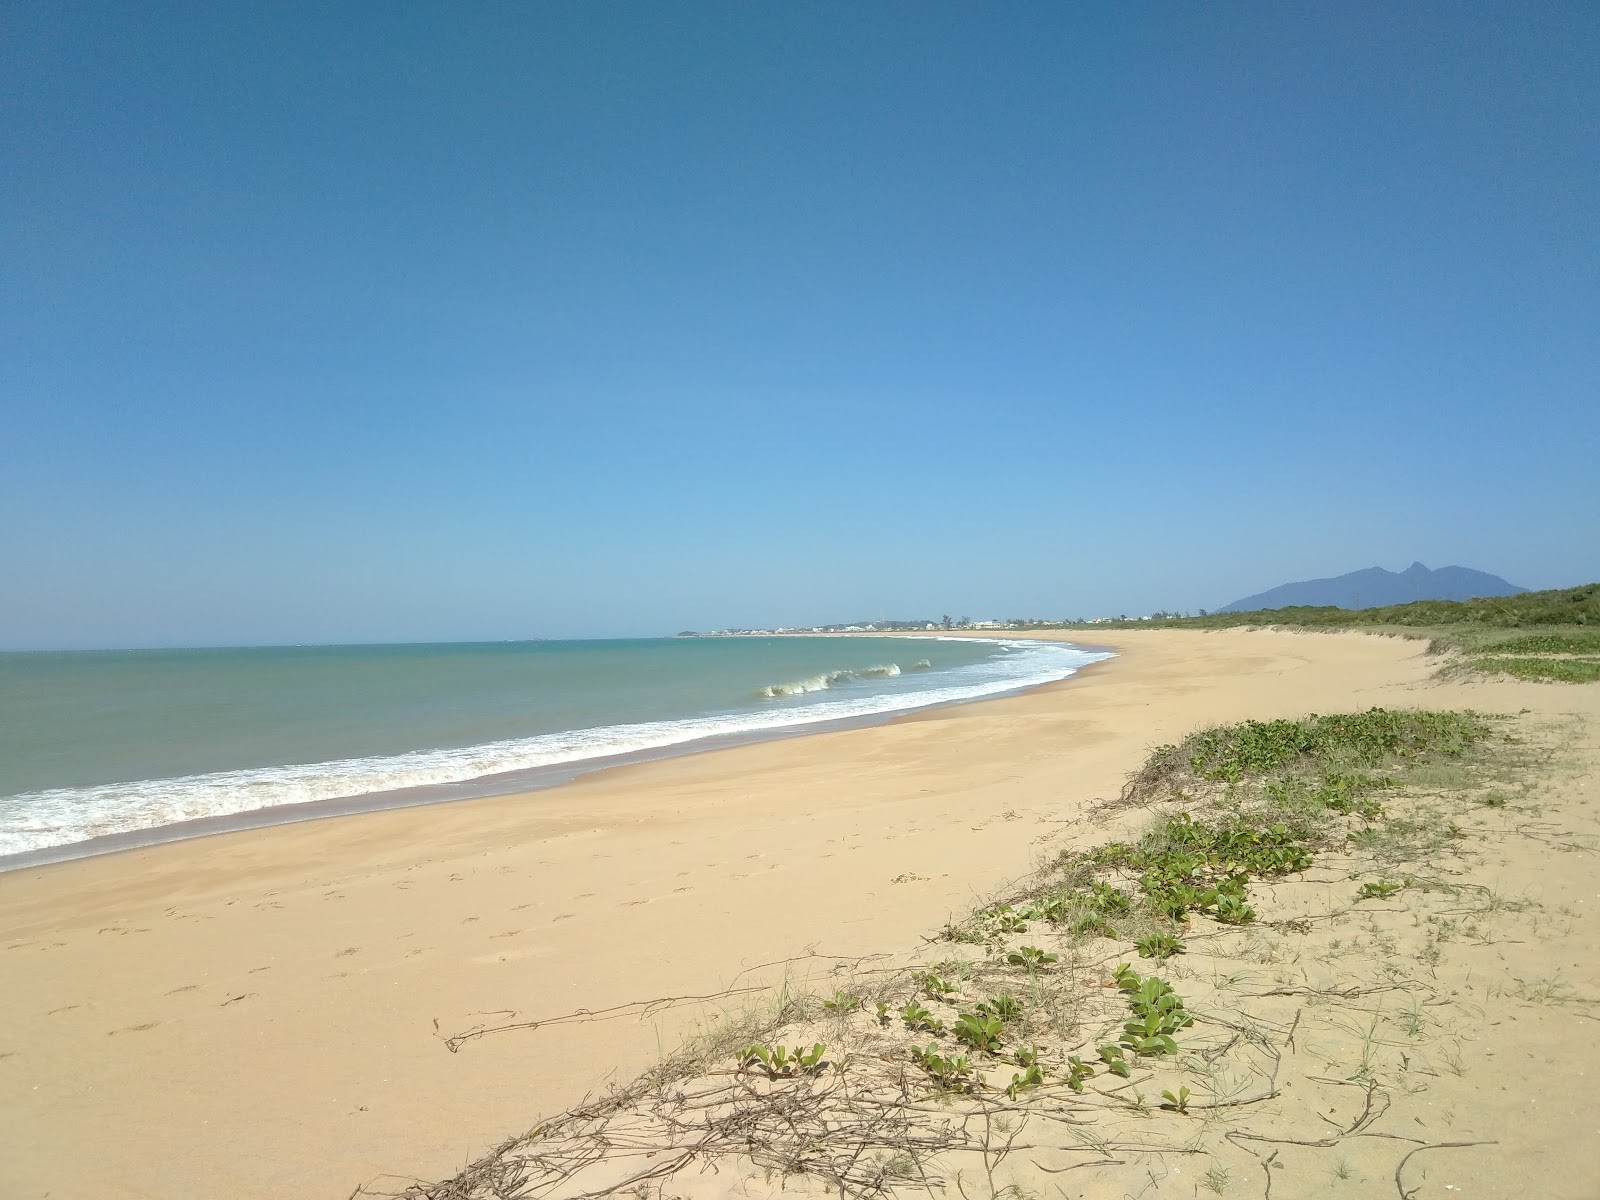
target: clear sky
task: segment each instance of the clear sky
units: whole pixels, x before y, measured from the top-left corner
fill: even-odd
[[[7,3],[0,14],[0,640],[7,648],[657,634],[692,628],[951,613],[979,617],[1211,608],[1282,582],[1372,566],[1465,564],[1538,588],[1600,578],[1600,7],[1595,4],[335,4]]]

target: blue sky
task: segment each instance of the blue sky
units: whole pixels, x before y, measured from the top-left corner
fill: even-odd
[[[6,3],[0,20],[0,647],[46,647],[612,635],[946,612],[999,616],[1212,607],[1286,581],[1377,565],[1462,563],[1540,588],[1600,577],[1600,9],[1592,4],[1428,5],[92,5]]]

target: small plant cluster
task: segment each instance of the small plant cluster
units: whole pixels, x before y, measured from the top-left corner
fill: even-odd
[[[1121,964],[1113,976],[1113,982],[1127,997],[1132,1016],[1124,1025],[1121,1047],[1140,1057],[1176,1055],[1178,1051],[1175,1034],[1193,1024],[1193,1017],[1186,1012],[1181,997],[1164,981],[1153,976],[1142,977],[1128,964]],[[1101,1056],[1113,1073],[1124,1074],[1113,1063],[1125,1063],[1125,1055],[1117,1046],[1101,1047]]]
[[[1358,890],[1355,897],[1357,901],[1372,899],[1388,899],[1403,890],[1407,883],[1400,883],[1385,879],[1374,881],[1369,881],[1363,884]]]
[[[973,1069],[967,1055],[947,1056],[941,1053],[937,1042],[925,1047],[912,1047],[912,1057],[928,1074],[941,1089],[947,1091],[960,1091],[970,1087],[973,1081]]]
[[[949,1028],[918,1000],[910,1001],[898,1014],[908,1029],[941,1037],[947,1033],[973,1053],[996,1056],[1002,1051],[1006,1026],[1022,1016],[1022,1002],[1008,994],[997,994],[959,1012]],[[936,1042],[926,1047],[914,1047],[911,1055],[941,1089],[965,1088],[970,1084],[971,1062],[967,1055],[945,1055]],[[1015,1077],[1007,1091],[1014,1098],[1019,1092],[1041,1084],[1044,1078],[1037,1047],[1016,1050],[1014,1058],[1024,1070]],[[926,989],[929,978],[940,984],[946,982],[927,972],[917,978]],[[934,987],[942,999],[948,994],[940,988]]]
[[[825,1050],[824,1044],[817,1042],[809,1049],[798,1047],[787,1048],[781,1045],[752,1044],[740,1052],[736,1057],[741,1069],[757,1064],[770,1079],[786,1078],[813,1074],[821,1067]]]

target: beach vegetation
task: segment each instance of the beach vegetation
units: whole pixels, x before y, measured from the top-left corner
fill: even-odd
[[[1123,1047],[1116,1044],[1108,1044],[1098,1047],[1098,1054],[1102,1062],[1110,1073],[1125,1079],[1131,1077],[1131,1067],[1128,1061]]]
[[[1058,953],[1045,951],[1033,946],[1023,946],[1018,949],[1008,952],[1005,959],[1011,965],[1023,967],[1032,972],[1054,964],[1060,959]]]
[[[953,1035],[957,1040],[980,1052],[995,1053],[1000,1049],[1004,1023],[997,1017],[974,1011],[959,1014],[952,1029]]]
[[[1384,879],[1364,883],[1358,890],[1355,897],[1357,901],[1372,899],[1387,899],[1403,890],[1403,884]]]
[[[1227,1191],[1231,1181],[1231,1174],[1229,1170],[1219,1164],[1212,1164],[1201,1177],[1200,1186],[1218,1196],[1224,1195]],[[1180,1108],[1180,1112],[1187,1110]]]
[[[1093,1065],[1086,1063],[1079,1055],[1070,1055],[1067,1060],[1068,1070],[1066,1081],[1069,1088],[1075,1092],[1082,1093],[1085,1089],[1085,1081],[1095,1075],[1096,1069]]]
[[[1185,945],[1182,939],[1166,930],[1146,935],[1135,943],[1135,948],[1141,957],[1153,959],[1160,961],[1184,952]]]
[[[1170,1090],[1163,1090],[1161,1094],[1166,1103],[1163,1107],[1168,1107],[1181,1114],[1187,1114],[1189,1098],[1191,1094],[1190,1089],[1186,1086],[1181,1086],[1176,1093]]]
[[[915,1001],[911,1001],[900,1011],[900,1018],[911,1031],[923,1030],[941,1036],[945,1031],[945,1027],[931,1011]]]
[[[911,1051],[912,1059],[924,1069],[941,1090],[954,1092],[965,1090],[973,1081],[973,1069],[967,1055],[943,1055],[937,1043],[931,1043],[926,1047],[914,1046]]]
[[[1550,658],[1492,655],[1468,657],[1462,664],[1465,669],[1485,674],[1501,674],[1536,682],[1587,683],[1600,681],[1600,658]]]
[[[823,1008],[831,1013],[841,1016],[852,1014],[860,1009],[862,1002],[860,997],[838,990],[832,999],[823,1001]]]
[[[1017,1100],[1023,1092],[1043,1085],[1046,1076],[1036,1061],[1027,1065],[1023,1071],[1013,1074],[1011,1082],[1005,1089],[1006,1096],[1013,1101]]]
[[[1017,1019],[1022,1014],[1022,1005],[1016,998],[1007,994],[993,996],[976,1006],[976,1010],[984,1015],[991,1016],[1008,1023]]]
[[[818,1042],[808,1049],[800,1046],[786,1047],[780,1044],[769,1045],[758,1043],[750,1044],[736,1056],[741,1067],[757,1066],[762,1069],[769,1079],[774,1079],[812,1074],[820,1068],[825,1051],[824,1043]]]

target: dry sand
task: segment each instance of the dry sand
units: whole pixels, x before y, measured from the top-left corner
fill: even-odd
[[[775,976],[783,959],[896,952],[1028,868],[1097,797],[1112,795],[1150,747],[1208,723],[1395,704],[1570,715],[1574,752],[1593,770],[1600,722],[1600,689],[1502,683],[1436,684],[1421,643],[1355,635],[1145,631],[1117,636],[1120,657],[1059,686],[874,726],[615,769],[548,791],[233,833],[0,875],[0,984],[6,1011],[0,1038],[0,1194],[9,1197],[341,1197],[380,1174],[439,1177],[535,1119],[652,1063],[700,1014],[692,1003],[497,1035],[449,1052],[442,1038],[468,1030],[670,996],[704,995]],[[1509,888],[1536,888],[1574,913],[1562,938],[1507,952],[1530,978],[1548,966],[1578,995],[1600,995],[1588,908],[1596,904],[1592,853],[1553,855],[1534,840],[1499,868]],[[1600,1068],[1588,1047],[1566,1045],[1567,1024],[1506,1029],[1496,1052],[1568,1090]],[[1595,1138],[1593,1113],[1535,1117],[1532,1087],[1485,1097],[1529,1142]],[[1561,1195],[1600,1195],[1569,1168]],[[1575,1009],[1545,1005],[1593,1036],[1595,1022]]]

